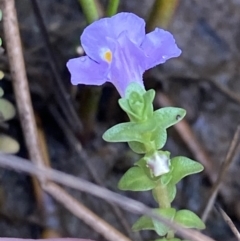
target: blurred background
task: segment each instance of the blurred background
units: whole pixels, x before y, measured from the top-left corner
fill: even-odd
[[[157,94],[155,108],[172,105],[184,108],[188,111],[182,131],[174,127],[168,130],[169,138],[164,150],[169,150],[173,156],[184,155],[201,162],[206,166],[205,172],[184,179],[178,187],[178,193],[173,205],[179,209],[187,208],[201,215],[211,191],[212,184],[220,170],[221,165],[224,160],[240,119],[240,73],[239,69],[240,59],[240,0],[217,0],[209,2],[197,0],[175,1],[172,15],[166,20],[158,14],[153,20],[151,15],[155,15],[154,0],[120,0],[119,11],[133,12],[147,21],[148,31],[158,26],[168,30],[173,34],[179,47],[183,51],[181,56],[151,70],[144,75],[146,89],[154,88]],[[87,23],[78,0],[37,0],[39,9],[34,9],[31,0],[16,1],[16,6],[32,100],[40,131],[44,134],[43,141],[47,148],[52,167],[75,176],[81,177],[98,184],[103,183],[107,188],[138,200],[152,207],[156,207],[156,203],[152,198],[151,193],[120,192],[117,188],[118,181],[123,174],[139,157],[130,150],[126,144],[113,144],[104,142],[101,137],[105,130],[117,123],[127,121],[127,117],[119,107],[117,102],[119,95],[111,84],[106,84],[102,87],[71,86],[69,73],[66,68],[66,60],[83,54],[79,41],[80,36]],[[54,230],[59,236],[88,238],[106,240],[60,205],[48,197],[41,199],[42,206],[36,198],[36,191],[30,176],[0,168],[0,233],[2,237],[10,237],[33,238],[48,237],[47,230]],[[237,149],[222,184],[216,203],[221,206],[240,229],[240,160],[239,156],[240,144]],[[102,218],[127,235],[126,231],[110,206],[104,201],[83,193],[67,190],[77,199]],[[223,218],[214,207],[208,217],[204,233],[218,240],[236,240]],[[17,155],[28,158],[17,113],[14,118],[1,125],[1,133],[12,137],[18,144],[14,143]],[[16,106],[9,70],[9,65],[6,52],[2,51],[0,58],[0,67],[5,77],[0,81],[0,85],[4,91],[4,98]],[[138,217],[122,210],[123,215],[131,226]],[[145,231],[141,233],[142,240],[152,240],[157,237],[155,233]],[[98,5],[100,17],[109,1],[99,0]],[[75,109],[80,122],[75,121],[66,99],[71,99],[71,107]],[[41,207],[46,211],[46,218],[40,218]],[[132,238],[139,241],[139,236],[135,233]],[[39,21],[38,10],[42,16],[43,22]],[[1,22],[1,34],[5,48]],[[81,142],[82,150],[77,150]]]

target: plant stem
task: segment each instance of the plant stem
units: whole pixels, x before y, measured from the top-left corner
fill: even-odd
[[[174,231],[170,231],[172,230],[168,231],[167,236],[166,238],[169,239],[173,239],[174,237]]]
[[[154,189],[156,194],[157,200],[160,208],[170,208],[171,206],[171,202],[169,200],[167,188],[165,185],[161,184],[161,183],[159,180],[157,187]],[[174,238],[174,231],[170,230],[169,230],[166,237],[168,239],[170,239]]]
[[[82,119],[84,125],[83,136],[88,140],[94,128],[95,119],[102,88],[92,88],[86,87],[84,92],[83,93],[83,98],[84,106],[80,111],[80,112]],[[78,0],[82,8],[88,24],[90,24],[100,18],[101,13],[99,13],[98,8],[97,1],[95,0]]]
[[[116,14],[118,9],[119,4],[119,0],[109,0],[109,2],[107,10],[107,16],[111,17],[112,16]]]
[[[166,186],[162,185],[160,181],[159,182],[156,188],[154,189],[156,194],[158,203],[161,208],[169,208],[171,207],[171,203],[170,203],[167,190]]]
[[[97,7],[95,0],[78,0],[80,5],[81,5],[82,8],[85,16],[88,23],[89,24],[93,22],[98,19],[99,19],[99,15]]]
[[[147,30],[148,32],[154,30],[154,28],[158,27],[167,28],[171,21],[179,2],[179,0],[155,0],[155,3],[154,3],[151,11],[149,17],[147,24]]]

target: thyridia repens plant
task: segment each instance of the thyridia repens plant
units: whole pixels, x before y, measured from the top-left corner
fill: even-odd
[[[203,170],[203,166],[197,162],[183,156],[171,157],[170,152],[162,149],[167,141],[167,129],[183,119],[186,113],[184,109],[172,107],[167,107],[156,110],[153,109],[153,102],[155,95],[154,89],[146,90],[143,83],[143,73],[147,70],[159,64],[162,64],[169,59],[180,55],[181,51],[176,44],[172,34],[164,30],[157,28],[153,31],[147,34],[145,32],[145,21],[132,13],[120,13],[110,18],[104,18],[94,22],[85,29],[81,37],[81,44],[87,56],[85,56],[69,60],[67,66],[71,74],[71,80],[72,84],[101,85],[106,82],[110,82],[115,86],[121,97],[118,102],[123,111],[125,111],[129,118],[129,122],[117,124],[105,132],[103,136],[104,140],[110,142],[127,142],[132,151],[142,155],[142,158],[133,165],[123,176],[119,182],[118,186],[121,190],[140,191],[147,191],[151,190],[152,194],[158,205],[154,210],[158,214],[187,228],[205,229],[205,225],[198,216],[188,209],[176,210],[171,204],[176,195],[176,184],[184,177],[191,174],[197,173]],[[155,241],[178,241],[181,239],[176,238],[173,230],[163,224],[148,217],[142,215],[133,226],[133,230],[155,230],[160,237]]]

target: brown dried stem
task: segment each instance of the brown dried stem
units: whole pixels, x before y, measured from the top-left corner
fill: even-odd
[[[29,153],[30,158],[32,159],[37,166],[43,166],[41,153],[39,150],[39,140],[38,140],[36,124],[35,120],[29,92],[29,87],[27,79],[24,60],[23,55],[21,42],[14,0],[0,0],[1,8],[3,12],[3,24],[5,40],[10,67],[15,96],[18,109],[18,113],[20,118],[21,124],[23,131],[27,148]]]
[[[85,192],[115,204],[126,210],[137,214],[149,216],[161,222],[162,222],[176,231],[184,238],[194,241],[214,241],[213,239],[204,235],[197,231],[182,228],[182,227],[158,215],[150,208],[142,203],[113,192],[102,187],[96,185],[84,180],[62,172],[44,167],[40,168],[34,165],[30,162],[22,158],[11,155],[1,154],[0,152],[0,166],[11,169],[25,172],[30,174],[35,175],[39,178],[44,178],[75,189],[80,191]],[[58,188],[58,198],[61,198],[61,192]],[[119,239],[115,239],[115,241]]]
[[[220,188],[220,186],[223,181],[227,171],[228,170],[230,165],[234,159],[234,156],[236,152],[238,146],[240,133],[240,126],[238,126],[231,143],[225,159],[221,166],[221,169],[219,173],[216,181],[213,186],[211,190],[211,193],[206,203],[205,208],[202,215],[202,220],[205,221],[206,221],[210,212],[211,211],[215,201],[217,195]]]
[[[240,234],[233,222],[227,214],[221,207],[217,206],[216,206],[218,211],[220,212],[223,218],[230,228],[236,237],[238,241],[240,241]]]
[[[131,240],[127,238],[121,233],[115,229],[109,224],[95,214],[90,210],[80,203],[75,199],[71,196],[63,189],[56,184],[52,182],[51,182],[44,186],[44,190],[47,192],[59,202],[66,208],[76,216],[82,220],[91,227],[95,226],[94,227],[94,230],[99,233],[100,233],[108,240],[128,241],[132,241]]]
[[[78,139],[75,137],[70,128],[68,128],[65,122],[61,117],[60,119],[60,114],[56,108],[52,105],[50,105],[49,108],[56,122],[58,123],[59,127],[63,132],[69,144],[69,146],[74,148],[74,150],[79,158],[83,161],[87,169],[95,183],[103,187],[104,187],[104,184],[97,173],[96,172],[94,167],[91,163],[90,161],[85,161],[90,159],[87,157],[87,153],[82,149],[82,146]],[[129,236],[130,237],[135,236],[136,237],[138,241],[139,241],[143,240],[137,231],[134,236],[129,224],[125,217],[123,215],[122,211],[115,205],[110,203],[112,210],[116,216],[119,220],[122,226],[126,231]]]

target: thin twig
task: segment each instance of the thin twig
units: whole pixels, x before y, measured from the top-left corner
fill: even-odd
[[[206,203],[205,208],[202,215],[202,220],[205,221],[206,221],[210,212],[211,211],[215,201],[217,195],[220,188],[220,186],[224,179],[226,173],[229,168],[230,165],[234,159],[235,158],[233,158],[236,152],[238,146],[240,134],[240,124],[237,128],[231,143],[229,148],[225,159],[221,166],[221,168],[216,181],[213,186],[210,193],[211,193]]]
[[[34,163],[39,166],[43,166],[41,153],[39,150],[39,143],[37,134],[37,130],[31,102],[31,98],[29,92],[29,88],[25,69],[25,65],[23,55],[19,30],[14,0],[1,0],[1,8],[3,12],[3,24],[5,40],[10,67],[15,96],[18,109],[18,113],[20,118],[21,124],[23,131],[27,148],[31,159],[34,160]]]
[[[215,206],[217,209],[221,214],[223,218],[230,228],[236,237],[238,241],[240,241],[240,234],[236,227],[230,218],[227,214],[219,205],[215,205]]]
[[[82,129],[81,123],[75,110],[71,101],[71,99],[70,95],[66,90],[66,89],[63,84],[64,82],[59,73],[60,73],[57,63],[56,59],[53,53],[51,44],[48,35],[41,13],[36,0],[31,0],[32,5],[33,9],[43,40],[50,66],[52,70],[52,72],[54,76],[55,84],[56,88],[53,88],[55,97],[58,101],[59,106],[68,122],[69,125],[73,127],[74,131],[79,134],[81,129]],[[60,92],[61,96],[57,93]]]
[[[94,171],[95,169],[93,165],[92,165],[90,161],[85,161],[89,159],[86,154],[82,148],[81,144],[74,135],[71,130],[71,129],[67,128],[65,121],[61,118],[59,113],[57,109],[52,105],[50,105],[49,108],[51,112],[58,124],[60,129],[63,131],[66,138],[69,143],[70,146],[73,147],[77,155],[84,163],[88,171],[93,179],[95,183],[103,187],[105,187],[101,179],[100,179],[98,174]],[[110,205],[113,211],[119,220],[121,224],[126,231],[129,236],[132,237],[133,233],[128,222],[121,211],[118,207],[111,203],[110,204]],[[138,241],[141,241],[142,239],[138,232],[136,232],[135,235]]]
[[[213,239],[197,231],[182,228],[181,226],[174,223],[158,215],[150,208],[142,203],[113,192],[102,187],[100,187],[83,179],[75,177],[71,175],[55,170],[43,167],[38,167],[33,164],[29,161],[22,158],[11,155],[8,155],[0,153],[0,166],[11,169],[25,172],[30,174],[35,175],[39,178],[43,177],[47,179],[80,191],[85,192],[115,204],[128,211],[141,215],[146,215],[155,219],[165,224],[178,232],[183,238],[188,239],[194,241],[214,241]],[[59,191],[59,196],[61,194]]]
[[[91,227],[97,232],[101,234],[108,240],[128,241],[132,241],[131,240],[127,238],[121,233],[115,229],[110,225],[102,219],[100,218],[90,210],[80,203],[66,192],[66,191],[57,185],[53,183],[46,183],[48,184],[44,186],[44,190],[46,191],[65,207],[70,211],[73,213]],[[58,194],[61,193],[61,195]]]

